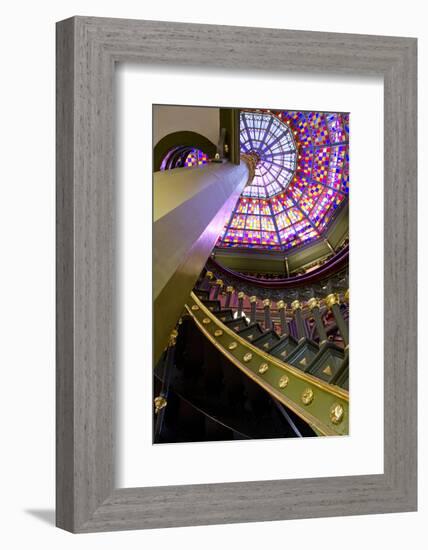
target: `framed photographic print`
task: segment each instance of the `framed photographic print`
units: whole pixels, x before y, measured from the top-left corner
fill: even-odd
[[[370,36],[160,22],[74,17],[57,24],[57,526],[75,532],[85,532],[416,510],[416,39]]]

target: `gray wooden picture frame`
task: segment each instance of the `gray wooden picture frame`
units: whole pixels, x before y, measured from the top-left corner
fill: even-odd
[[[417,300],[416,279],[417,255],[416,182],[417,156],[417,41],[413,38],[390,37],[99,18],[75,17],[57,23],[57,449],[57,526],[73,532],[83,532],[277,520],[314,517],[413,511],[417,509]],[[378,475],[118,489],[114,484],[115,452],[114,414],[115,370],[115,203],[114,160],[114,70],[117,62],[240,69],[260,73],[265,70],[371,75],[384,77],[384,253],[384,337],[384,473]],[[371,304],[368,290],[367,307]]]

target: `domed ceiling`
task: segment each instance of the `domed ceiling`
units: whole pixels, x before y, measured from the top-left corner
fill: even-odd
[[[284,250],[301,246],[321,238],[339,210],[348,200],[349,162],[349,114],[334,113],[282,111],[242,111],[240,115],[240,140],[241,154],[253,157],[256,166],[254,178],[247,183],[217,244],[220,248],[250,248]]]
[[[266,198],[274,196],[281,192],[286,190],[295,173],[297,153],[296,146],[291,128],[279,118],[269,113],[241,112],[240,119],[240,149],[242,153],[253,157],[256,163],[254,178],[247,185],[241,196],[249,197]]]

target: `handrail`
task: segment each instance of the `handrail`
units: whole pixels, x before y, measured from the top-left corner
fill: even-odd
[[[315,377],[279,360],[253,345],[237,334],[229,327],[221,322],[192,292],[186,310],[193,319],[199,329],[221,353],[225,356],[237,367],[279,401],[308,423],[315,432],[320,435],[348,435],[349,423],[349,394],[346,390],[326,383]]]
[[[349,246],[346,246],[320,267],[306,274],[282,279],[264,279],[242,274],[222,265],[214,259],[210,258],[207,263],[208,267],[211,264],[215,269],[222,272],[239,281],[259,287],[280,289],[293,288],[316,282],[322,279],[338,272],[348,264],[349,260]]]

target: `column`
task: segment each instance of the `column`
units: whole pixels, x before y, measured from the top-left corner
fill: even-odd
[[[339,302],[339,298],[337,294],[331,293],[325,298],[325,302],[327,306],[331,310],[333,314],[339,331],[343,339],[345,350],[348,346],[349,342],[348,327],[343,318],[342,314],[340,310]]]
[[[270,307],[271,303],[269,299],[265,299],[264,301],[263,299],[264,313],[264,319],[265,331],[268,331],[272,329],[272,324]]]
[[[212,163],[195,170],[184,168],[155,172],[153,180],[154,195],[153,240],[154,361],[158,361],[185,303],[216,242],[217,238],[229,217],[238,198],[248,180],[249,170],[245,162],[237,165],[226,162],[220,164]]]
[[[201,285],[201,289],[210,291],[211,285],[211,283],[214,278],[214,274],[210,271],[206,271],[204,278]]]
[[[215,287],[212,299],[217,300],[219,296],[220,290],[221,290],[223,286],[223,282],[221,279],[217,279],[215,282]]]
[[[277,302],[277,306],[280,318],[281,334],[282,335],[284,335],[288,333],[288,328],[286,318],[286,304],[283,300],[279,300],[281,301]]]
[[[256,315],[257,301],[257,297],[254,295],[250,297],[250,322],[251,324],[256,322]]]
[[[297,329],[297,333],[299,342],[306,338],[306,331],[301,309],[301,304],[299,300],[295,300],[291,303],[291,307],[294,313],[296,322]]]
[[[288,258],[286,257],[284,258],[285,274],[288,279],[289,275],[289,269]]]
[[[244,292],[242,292],[242,291],[238,293],[238,318],[241,317],[242,317],[243,312],[243,308]]]
[[[327,343],[328,337],[327,339],[327,334],[323,323],[320,311],[320,301],[314,297],[308,300],[308,306],[310,310],[315,321],[317,331],[319,338],[319,345],[322,346]]]
[[[230,306],[231,301],[231,297],[233,293],[234,289],[233,286],[227,286],[226,291],[226,297],[225,304],[225,308],[229,308]]]

